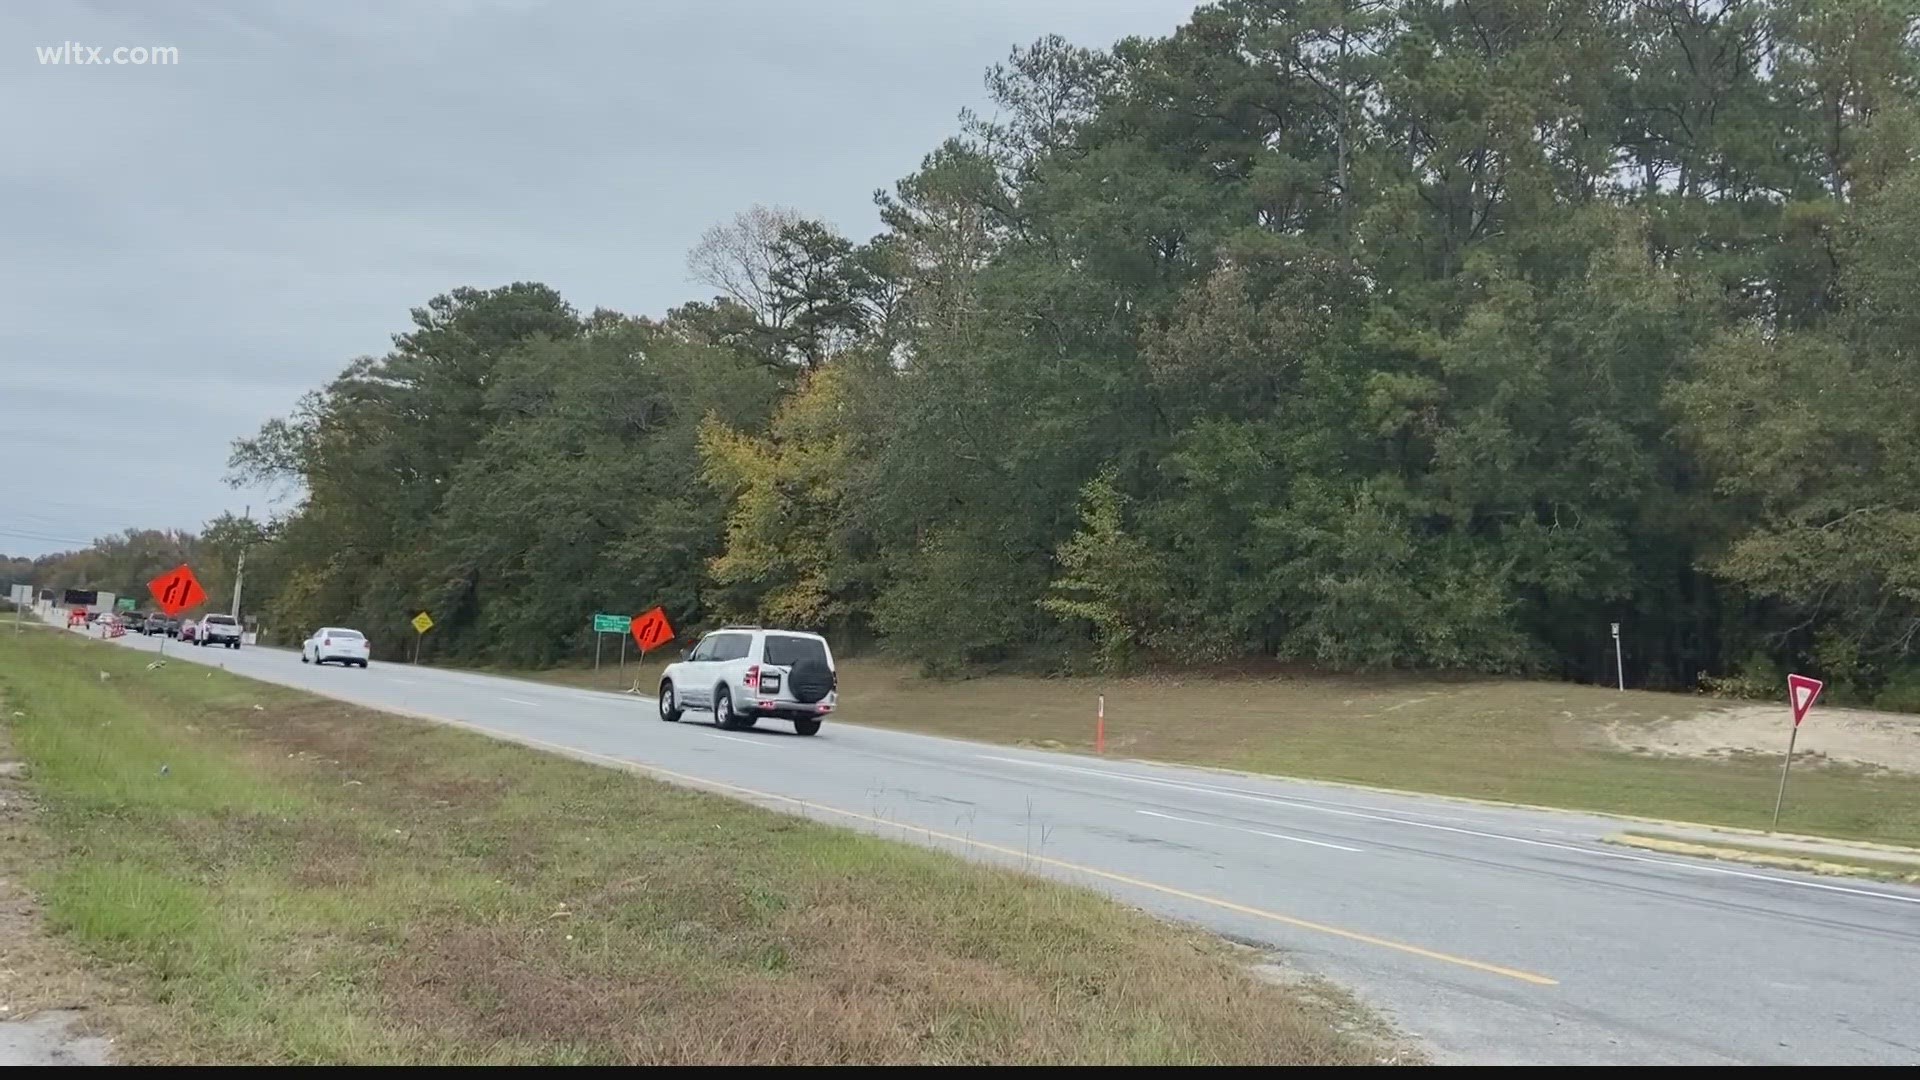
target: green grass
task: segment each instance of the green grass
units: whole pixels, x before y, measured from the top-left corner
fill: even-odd
[[[178,664],[148,672],[144,655],[52,634],[0,637],[0,684],[13,750],[25,760],[40,807],[28,880],[40,894],[48,927],[108,973],[133,1001],[114,1015],[120,1057],[137,1062],[340,1063],[1367,1063],[1382,1051],[1350,1001],[1257,980],[1230,946],[1078,890],[459,732]]]
[[[1106,694],[1108,754],[1505,801],[1759,829],[1768,827],[1779,768],[1777,757],[1733,754],[1709,760],[1626,752],[1635,729],[1719,706],[1705,697],[1536,682],[1436,680],[1402,676],[1360,678],[1239,670],[1118,679],[991,676],[955,681],[926,680],[906,666],[870,660],[842,662],[840,722],[905,729],[991,742],[1091,751],[1098,694]],[[1920,785],[1912,776],[1834,764],[1797,763],[1781,828],[1794,833],[1920,845]],[[615,690],[617,672],[563,668],[523,674],[544,681]],[[628,666],[625,684],[651,689],[660,665]]]

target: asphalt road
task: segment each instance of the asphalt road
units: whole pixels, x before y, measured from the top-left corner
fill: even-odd
[[[1104,891],[1143,908],[1283,952],[1289,965],[1331,979],[1386,1013],[1442,1061],[1479,1063],[1920,1064],[1920,891],[1632,852],[1599,843],[1622,825],[1614,820],[994,746],[830,722],[814,739],[773,731],[718,732],[698,712],[676,725],[658,721],[652,700],[408,665],[312,668],[282,650],[169,647],[168,655],[360,704],[458,723],[592,761],[636,765],[678,782],[706,786],[781,810],[1014,865]],[[158,639],[126,638],[126,647],[153,651]]]

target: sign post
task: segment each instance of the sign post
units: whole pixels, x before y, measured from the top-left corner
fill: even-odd
[[[22,611],[31,603],[33,592],[32,586],[15,584],[10,588],[10,597],[15,609],[15,632],[17,636],[21,631]]]
[[[148,583],[149,590],[167,618],[174,619],[182,612],[205,602],[208,596],[188,565],[183,564],[161,575]],[[159,645],[159,653],[164,658],[166,637],[163,631]]]
[[[601,662],[602,634],[613,633],[621,635],[623,644],[622,660],[624,665],[624,641],[631,628],[631,619],[626,616],[603,613],[596,613],[593,617],[593,628],[595,635],[595,671],[600,670]]]
[[[1789,674],[1788,679],[1789,696],[1793,723],[1788,748],[1785,756],[1770,831],[1776,831],[1799,727],[1819,695],[1824,685],[1822,681],[1797,674]]]
[[[1620,629],[1621,624],[1614,621],[1611,625],[1611,632],[1616,654],[1616,666],[1618,686],[1620,691],[1624,691],[1624,673]]]
[[[640,649],[640,655],[643,661],[649,651],[673,639],[674,633],[662,606],[656,606],[643,614],[635,616],[629,621],[629,633]],[[638,674],[635,683],[626,693],[639,693]]]
[[[414,653],[412,662],[417,665],[420,657],[421,643],[425,633],[433,627],[434,622],[429,613],[423,610],[410,620],[411,624],[416,631],[416,639]]]

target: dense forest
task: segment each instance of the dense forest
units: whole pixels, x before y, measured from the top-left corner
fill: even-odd
[[[688,266],[711,293],[657,318],[577,311],[547,286],[454,289],[413,312],[410,330],[235,446],[236,483],[284,482],[301,500],[250,544],[249,608],[285,637],[322,623],[356,624],[396,651],[415,610],[431,609],[441,656],[536,663],[580,654],[592,612],[664,604],[680,626],[747,618],[822,629],[852,648],[882,648],[946,673],[1002,662],[1058,671],[1270,657],[1343,668],[1419,667],[1611,680],[1610,622],[1622,622],[1629,682],[1679,688],[1711,676],[1764,692],[1789,664],[1819,671],[1855,700],[1920,703],[1920,261],[1920,73],[1914,0],[1226,0],[1164,39],[1126,39],[1101,52],[1042,38],[987,74],[993,102],[877,200],[884,231],[861,243],[795,211],[756,207],[709,231]]]

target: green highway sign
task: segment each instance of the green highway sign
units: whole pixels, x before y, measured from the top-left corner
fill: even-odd
[[[631,616],[597,613],[593,617],[593,628],[596,633],[614,633],[623,635],[629,632],[631,621]]]
[[[116,609],[121,612],[133,612],[136,608],[136,599],[132,597],[121,597],[116,599]]]

